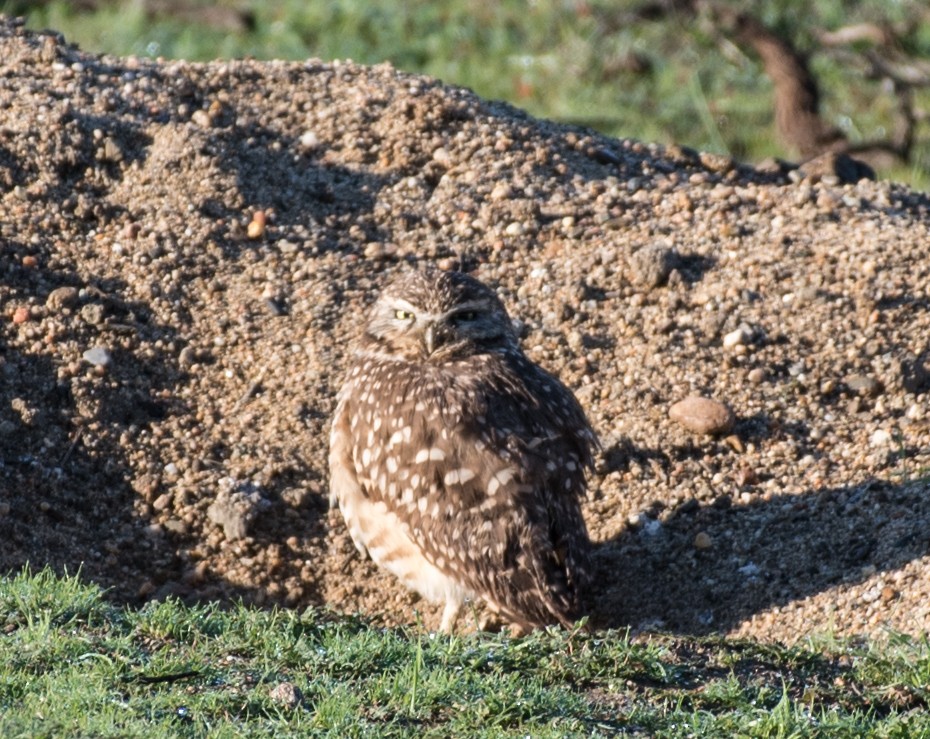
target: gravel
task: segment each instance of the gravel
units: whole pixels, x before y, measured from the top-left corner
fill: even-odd
[[[603,137],[588,130],[549,123],[434,80],[349,62],[170,62],[86,55],[54,35],[29,33],[5,19],[0,31],[0,568],[51,565],[102,583],[116,601],[131,603],[170,596],[361,611],[386,624],[413,621],[415,609],[434,627],[439,614],[358,556],[339,517],[327,511],[327,425],[352,338],[379,286],[398,268],[426,261],[467,269],[497,287],[519,325],[529,356],[557,373],[577,392],[604,444],[585,507],[600,572],[590,605],[595,625],[696,633],[719,632],[792,642],[809,634],[926,633],[930,625],[930,199],[891,182],[857,181],[848,166],[828,174],[759,171],[719,155]],[[714,399],[734,413],[726,434],[699,435],[668,417],[674,403],[691,395]]]

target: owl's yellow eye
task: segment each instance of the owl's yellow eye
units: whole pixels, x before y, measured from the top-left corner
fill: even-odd
[[[410,320],[414,318],[414,314],[410,312],[403,310],[399,309],[394,311],[394,315],[396,319],[401,320]]]

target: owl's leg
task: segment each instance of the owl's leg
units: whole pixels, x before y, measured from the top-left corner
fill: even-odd
[[[452,597],[448,597],[444,608],[440,626],[440,632],[451,635],[460,613],[463,604],[463,600]]]
[[[479,630],[498,633],[502,631],[507,628],[511,637],[519,637],[524,636],[531,631],[531,627],[516,621],[512,618],[502,613],[500,606],[492,601],[486,601],[487,609],[482,615],[478,623]]]
[[[531,631],[526,625],[512,621],[508,626],[510,638],[518,638],[526,635]]]
[[[478,631],[498,632],[501,626],[499,613],[488,603],[488,609],[483,612],[477,622]]]

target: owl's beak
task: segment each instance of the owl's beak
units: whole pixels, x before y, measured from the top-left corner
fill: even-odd
[[[431,356],[445,347],[450,344],[453,338],[448,326],[442,318],[436,320],[427,322],[423,329],[422,336],[423,345],[427,357]]]
[[[436,325],[433,323],[429,323],[426,327],[423,336],[424,345],[428,356],[433,354],[439,343],[437,334]]]

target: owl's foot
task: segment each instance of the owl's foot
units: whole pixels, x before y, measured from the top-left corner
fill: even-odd
[[[462,601],[451,599],[446,601],[439,629],[441,633],[452,634],[462,608]]]

